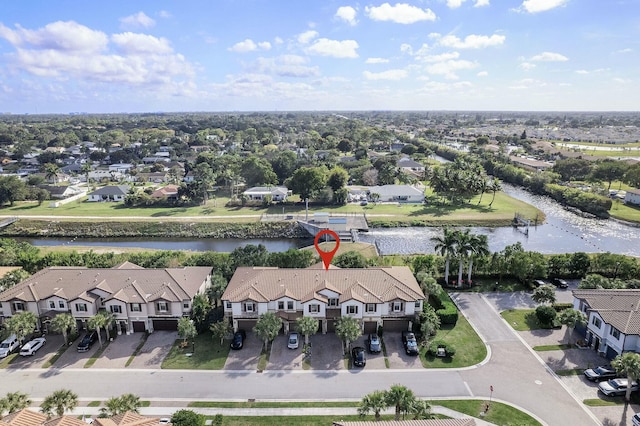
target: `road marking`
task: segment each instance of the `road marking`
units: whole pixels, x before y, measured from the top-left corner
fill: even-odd
[[[472,392],[470,387],[466,381],[463,382],[470,396],[474,396],[473,392]]]

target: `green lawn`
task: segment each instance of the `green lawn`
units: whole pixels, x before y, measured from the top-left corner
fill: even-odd
[[[456,291],[467,292],[509,292],[526,291],[530,288],[519,281],[511,278],[498,279],[494,278],[473,278],[473,287],[467,288],[456,289]]]
[[[474,365],[482,361],[487,356],[486,346],[463,315],[459,315],[459,318],[455,326],[445,325],[439,330],[437,334],[432,340],[442,340],[448,344],[452,345],[456,348],[456,352],[454,356],[450,358],[440,358],[426,355],[427,347],[421,347],[420,353],[420,357],[425,368],[453,368],[464,367]]]
[[[547,351],[562,350],[571,349],[575,347],[573,345],[565,344],[558,344],[556,345],[545,345],[535,346],[532,348],[536,351]]]
[[[481,418],[486,421],[498,425],[517,425],[519,426],[540,425],[540,423],[532,417],[525,413],[514,408],[509,405],[492,401],[489,409],[483,417]],[[433,405],[438,405],[452,409],[456,411],[461,412],[474,417],[481,417],[480,413],[485,411],[487,400],[449,400],[439,401],[433,401]]]
[[[535,310],[531,309],[512,309],[501,312],[500,314],[512,327],[515,331],[528,331],[542,329],[542,328],[539,324],[535,315]]]
[[[613,203],[612,207],[609,212],[611,217],[622,220],[626,221],[635,222],[640,222],[640,207],[636,206],[626,205],[623,202],[615,200]]]
[[[189,407],[202,408],[304,408],[327,407],[356,407],[359,405],[359,401],[327,401],[297,402],[276,402],[272,401],[264,402],[249,402],[209,401],[196,401],[188,404]]]
[[[182,369],[205,370],[218,370],[223,368],[230,349],[227,341],[223,342],[222,347],[217,339],[213,339],[210,332],[206,332],[199,335],[195,338],[195,353],[191,343],[185,348],[181,348],[182,339],[176,340],[168,355],[163,361],[161,367],[163,369]]]
[[[332,426],[334,420],[352,421],[373,420],[373,415],[363,418],[356,415],[341,415],[336,417],[334,416],[261,416],[254,417],[250,416],[224,416],[222,426],[280,426],[284,425],[289,426]],[[380,416],[384,420],[393,420],[393,415]],[[212,421],[214,417],[206,417]]]

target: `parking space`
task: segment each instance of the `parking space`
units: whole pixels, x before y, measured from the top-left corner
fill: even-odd
[[[249,331],[245,340],[243,348],[240,350],[231,350],[225,363],[224,370],[256,370],[263,343],[260,339],[257,338],[253,332]]]
[[[178,336],[177,332],[173,331],[156,331],[149,334],[145,343],[128,368],[147,369],[160,369],[162,362],[171,350],[171,348]],[[140,340],[145,333],[135,333],[131,336],[139,336]]]
[[[409,369],[418,368],[422,369],[423,367],[419,356],[410,356],[406,354],[401,338],[401,332],[384,332],[383,339],[389,363],[391,369]]]
[[[345,368],[343,354],[342,343],[338,337],[333,333],[329,333],[325,334],[317,334],[310,337],[310,341],[312,346],[311,365],[311,369],[316,370],[341,370]]]
[[[87,352],[77,352],[77,345],[85,333],[81,333],[79,338],[74,341],[55,363],[53,367],[60,368],[84,368],[85,363],[97,352],[100,347],[100,345],[97,340]],[[105,338],[103,334],[103,343]]]
[[[129,335],[123,334],[116,337],[96,360],[92,368],[124,368],[126,363],[140,342],[144,334],[142,333],[134,333]]]
[[[15,368],[19,369],[26,368],[42,368],[43,364],[51,358],[64,343],[63,335],[45,335],[46,341],[45,345],[38,350],[33,356],[16,356],[8,367],[12,369]]]
[[[370,353],[369,351],[368,336],[361,336],[351,347],[360,346],[365,347],[366,353],[366,360],[367,360],[365,368],[368,369],[386,369],[383,352],[377,353]]]
[[[300,337],[300,343],[298,349],[290,349],[287,347],[288,341],[288,336],[280,333],[274,340],[272,344],[269,363],[266,370],[289,370],[302,369],[303,352],[302,351],[304,340],[303,336]]]

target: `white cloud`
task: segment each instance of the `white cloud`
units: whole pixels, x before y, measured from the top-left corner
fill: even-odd
[[[155,21],[143,12],[138,12],[138,13],[122,18],[120,18],[121,26],[127,28],[150,28],[155,25]]]
[[[403,54],[404,53],[411,55],[413,54],[413,51],[411,45],[406,43],[404,43],[400,45],[400,50]]]
[[[356,9],[350,6],[343,6],[339,7],[335,15],[335,17],[343,20],[353,26],[357,24],[356,16],[357,14]]]
[[[430,9],[424,9],[404,3],[397,3],[393,6],[388,3],[384,3],[377,7],[366,7],[365,10],[369,18],[375,21],[389,21],[402,24],[410,24],[422,21],[436,21],[436,14]]]
[[[16,47],[24,47],[26,46],[37,49],[47,49],[71,52],[99,52],[106,48],[108,41],[107,35],[102,32],[90,29],[73,21],[57,21],[37,30],[30,30],[17,26],[17,30],[13,30],[0,23],[0,37],[4,38]]]
[[[161,38],[157,38],[150,35],[127,32],[126,33],[116,34],[112,35],[111,39],[118,47],[122,51],[126,54],[140,54],[144,53],[167,54],[172,52],[172,50],[167,39]]]
[[[171,13],[167,11],[163,10],[162,10],[157,14],[162,18],[166,18],[164,19],[170,18],[172,17]]]
[[[633,49],[629,48],[625,48],[623,49],[617,50],[612,53],[618,54],[622,54],[629,53],[633,52]]]
[[[447,0],[447,5],[448,7],[453,9],[455,8],[459,8],[466,0]],[[489,6],[489,0],[476,0],[474,7],[478,7]]]
[[[245,40],[237,43],[232,46],[227,50],[239,53],[244,53],[259,50],[257,49],[263,50],[267,50],[271,49],[271,45],[268,41],[255,43],[252,39],[246,39]]]
[[[371,58],[367,58],[365,62],[367,64],[375,64],[388,63],[389,61],[388,59],[382,58],[373,57]]]
[[[462,40],[453,35],[448,35],[441,37],[438,44],[445,46],[460,49],[472,48],[473,49],[502,45],[507,37],[495,34],[490,36],[472,34],[467,36]]]
[[[324,38],[320,38],[306,49],[307,53],[323,56],[327,56],[339,58],[355,58],[359,56],[356,51],[359,46],[355,40],[345,40],[341,41],[328,39]]]
[[[589,74],[589,71],[585,70],[576,70],[575,72],[578,74]]]
[[[278,45],[283,44],[284,41],[283,40],[281,37],[275,37],[274,39],[274,43]]]
[[[490,4],[490,0],[476,0],[474,7],[482,7],[489,6]]]
[[[599,73],[609,71],[609,68],[597,68],[599,69],[587,70],[582,69],[574,71],[578,74],[586,75],[587,74]]]
[[[533,88],[544,87],[547,85],[545,82],[539,80],[533,79],[523,79],[510,86],[508,86],[509,89],[516,90],[520,90]]]
[[[461,70],[471,69],[476,68],[479,64],[465,60],[449,60],[443,62],[435,63],[426,67],[426,71],[431,74],[442,75],[448,79],[459,79],[455,72]]]
[[[561,62],[568,61],[568,58],[561,54],[552,52],[542,52],[542,53],[534,56],[530,59],[531,61],[552,62]]]
[[[486,71],[480,71],[482,72],[478,72],[477,75],[479,77],[485,77],[489,75],[490,74]]]
[[[454,51],[455,52],[446,52],[441,54],[435,55],[420,56],[418,59],[424,62],[434,63],[437,62],[442,62],[459,58],[459,53]]]
[[[529,62],[523,62],[518,66],[523,69],[528,71],[529,70],[534,69],[536,66],[536,64],[533,64]]]
[[[292,77],[297,78],[312,77],[316,77],[320,75],[319,67],[307,67],[308,59],[302,56],[296,55],[282,55],[275,58],[258,58],[252,66],[248,67],[253,71],[264,74],[273,74],[282,77]]]
[[[316,31],[312,30],[308,30],[308,31],[302,33],[297,36],[297,39],[299,43],[303,44],[307,44],[318,36],[320,34]]]
[[[519,10],[523,10],[529,13],[536,13],[545,11],[549,10],[565,5],[570,0],[524,0]]]
[[[413,53],[416,56],[426,56],[430,49],[430,46],[426,43],[424,43],[418,50]]]
[[[377,73],[373,73],[368,71],[363,72],[364,77],[368,80],[400,80],[406,78],[408,74],[406,70],[400,69],[393,69]]]

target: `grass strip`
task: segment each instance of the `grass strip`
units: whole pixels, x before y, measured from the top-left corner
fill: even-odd
[[[209,401],[194,401],[188,404],[188,407],[199,408],[306,408],[329,407],[357,407],[360,403],[357,401],[339,401],[321,402],[317,401],[313,402],[271,402],[267,401],[263,402],[251,402]]]
[[[48,368],[52,367],[55,362],[59,359],[70,346],[71,345],[62,345],[56,352],[56,353],[49,358],[43,365],[42,368]]]
[[[533,309],[510,309],[499,313],[515,331],[529,331],[542,329],[538,322]]]
[[[428,348],[424,346],[420,346],[420,358],[424,368],[455,368],[471,366],[479,363],[484,360],[487,354],[486,346],[464,316],[460,315],[455,325],[445,324],[438,331],[436,335],[432,340],[442,340],[448,345],[457,349],[456,354],[452,357],[437,357],[426,354]]]
[[[271,349],[271,344],[268,344],[267,349],[263,349],[260,355],[259,360],[257,366],[257,371],[259,372],[263,372],[266,368],[269,362]]]
[[[101,405],[101,401],[91,401],[86,405],[89,407],[99,407]]]
[[[128,367],[132,362],[145,344],[148,337],[149,333],[144,333],[143,337],[131,356],[128,359],[124,367]]]
[[[587,399],[583,400],[583,403],[588,406],[610,406],[623,405],[625,404],[624,399],[625,398],[620,398],[620,401],[612,400],[606,400],[597,398],[595,399]]]
[[[385,339],[381,339],[382,352],[383,352],[385,366],[388,370],[390,367],[390,362],[387,356],[387,352],[386,347],[384,340]]]
[[[93,366],[97,360],[107,348],[110,342],[108,341],[104,343],[102,347],[97,350],[92,357],[90,357],[84,365],[83,368],[89,368]]]
[[[18,355],[18,353],[13,353],[4,358],[5,359],[0,360],[0,369],[3,369],[8,367]]]
[[[223,368],[227,358],[230,348],[229,344],[220,344],[219,339],[214,339],[209,331],[198,335],[194,338],[195,344],[195,351],[193,343],[184,348],[181,348],[182,339],[177,339],[168,354],[163,361],[161,367],[163,369],[178,369],[201,370],[219,370]]]
[[[535,346],[532,348],[536,351],[547,351],[562,350],[571,349],[575,347],[573,345],[565,344],[559,344],[557,345],[545,345]]]
[[[222,424],[225,426],[280,426],[284,425],[289,426],[332,426],[339,416],[340,421],[363,421],[363,418],[357,415],[323,416],[296,416],[292,415],[290,416],[224,416]],[[394,419],[394,415],[383,415],[380,419],[389,421]],[[216,416],[206,416],[206,419],[213,421]],[[367,416],[367,420],[373,420],[373,416]]]

